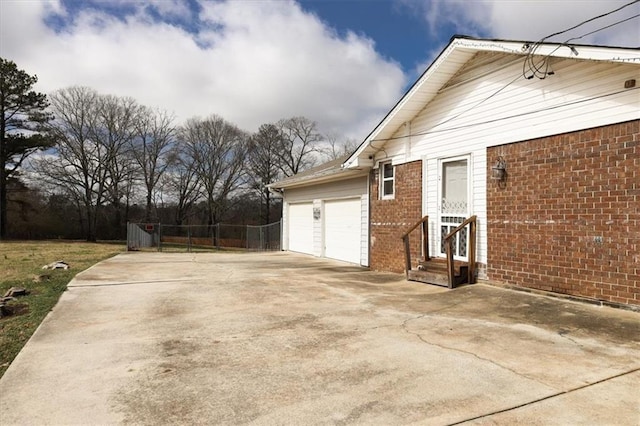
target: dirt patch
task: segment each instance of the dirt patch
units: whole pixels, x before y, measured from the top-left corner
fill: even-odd
[[[2,321],[11,318],[15,318],[15,317],[27,314],[30,312],[28,304],[24,303],[13,303],[7,305],[3,307],[2,315],[0,315],[0,321]]]

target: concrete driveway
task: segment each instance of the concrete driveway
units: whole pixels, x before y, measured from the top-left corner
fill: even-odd
[[[588,305],[480,285],[463,287],[452,291],[405,281],[402,275],[369,272],[343,263],[284,253],[250,254],[189,254],[135,253],[118,255],[79,274],[0,381],[0,424],[13,424],[303,424],[601,424],[640,425],[640,313]]]

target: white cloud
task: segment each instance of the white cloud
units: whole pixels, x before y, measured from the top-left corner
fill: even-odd
[[[456,31],[473,36],[481,35],[496,38],[532,41],[537,41],[549,35],[569,28],[586,20],[608,12],[627,4],[630,0],[558,0],[550,1],[528,0],[507,1],[501,0],[479,0],[475,1],[453,0],[426,0],[421,4],[424,18],[433,33],[446,26],[452,26]],[[630,21],[581,38],[577,43],[632,47],[640,46],[639,18]],[[567,33],[550,39],[554,41],[562,41],[585,34],[636,14],[640,13],[640,3],[636,3],[604,18],[593,21]]]
[[[183,0],[153,0],[149,2],[152,7],[156,8],[159,14],[165,16],[183,19],[189,19],[193,17],[192,11],[189,7],[187,2]],[[138,4],[140,4],[138,0],[136,0]]]
[[[454,34],[459,34],[484,38],[530,41],[537,41],[551,34],[567,29],[584,21],[616,9],[631,2],[628,0],[443,0],[396,0],[398,5],[405,8],[413,15],[421,17],[426,24],[433,39],[442,40],[440,44],[433,45],[426,57],[411,70],[411,76],[416,78],[422,74],[440,53]],[[590,44],[620,47],[640,47],[640,16],[639,17],[572,41],[577,44]],[[552,38],[547,41],[563,42],[571,38],[580,36],[640,13],[640,2],[613,14]]]
[[[287,1],[202,3],[196,31],[186,31],[183,27],[156,20],[146,7],[138,7],[134,13],[121,20],[97,9],[87,9],[72,17],[57,1],[47,2],[2,0],[0,8],[0,55],[17,63],[19,67],[39,77],[38,90],[48,92],[73,85],[89,86],[103,93],[133,97],[141,103],[175,112],[180,120],[216,113],[247,130],[254,131],[260,124],[296,115],[303,115],[317,121],[323,130],[363,138],[401,94],[407,80],[399,65],[381,57],[370,39],[353,33],[341,38],[315,16],[302,10],[298,4]],[[184,1],[152,2],[157,12],[170,19],[186,19],[194,12],[183,7]],[[57,32],[43,22],[53,14],[66,15],[67,25]],[[136,5],[141,3],[122,0],[120,4]]]

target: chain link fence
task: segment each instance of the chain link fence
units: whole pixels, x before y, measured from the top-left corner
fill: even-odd
[[[169,225],[157,223],[127,223],[127,247],[129,251],[149,250],[166,251],[203,251],[221,249],[268,250],[275,251],[281,249],[281,221],[260,226],[246,225],[216,224],[211,226],[203,225]]]
[[[247,243],[247,249],[254,250],[266,250],[277,251],[281,250],[281,222],[277,222],[268,225],[256,226],[247,225],[246,229],[247,237],[246,239]]]

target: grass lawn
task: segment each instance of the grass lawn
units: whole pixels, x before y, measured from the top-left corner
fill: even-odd
[[[29,291],[29,295],[20,297],[9,303],[15,314],[0,318],[0,378],[4,373],[9,365],[47,314],[57,302],[60,296],[66,289],[68,282],[78,273],[100,261],[125,251],[125,244],[95,243],[60,241],[14,241],[9,242],[0,242],[0,296],[3,296],[10,287],[23,287]],[[43,270],[42,266],[59,260],[65,261],[71,267],[67,270]]]

